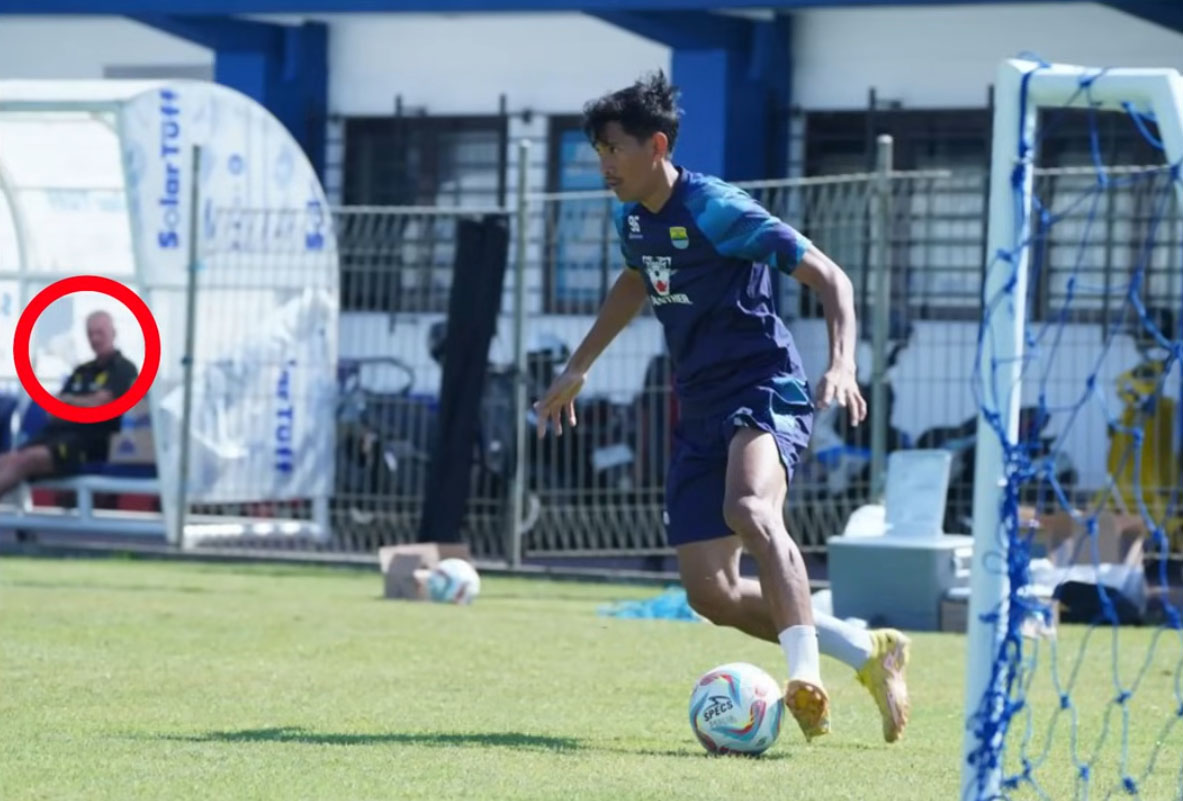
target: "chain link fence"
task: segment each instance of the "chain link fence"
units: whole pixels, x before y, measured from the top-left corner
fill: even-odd
[[[357,208],[338,209],[334,217],[341,263],[342,299],[336,425],[338,445],[332,507],[333,548],[348,551],[372,551],[382,545],[416,541],[419,532],[434,443],[439,431],[439,396],[445,334],[449,323],[446,314],[456,256],[457,225],[463,220],[506,215],[503,209]],[[473,443],[469,498],[462,535],[478,556],[503,558],[506,503],[513,470],[513,370],[505,365],[490,365]]]
[[[284,540],[285,545],[351,553],[371,552],[381,545],[416,541],[438,423],[441,352],[453,272],[457,221],[490,214],[509,216],[516,262],[507,276],[497,333],[491,346],[477,434],[473,446],[470,491],[463,536],[482,558],[505,559],[565,555],[643,555],[667,552],[663,520],[664,481],[677,412],[661,327],[646,308],[599,359],[578,402],[579,426],[560,437],[535,438],[532,409],[514,407],[519,374],[530,402],[541,394],[589,328],[601,299],[623,266],[612,216],[613,198],[606,191],[528,195],[515,213],[501,208],[346,207],[334,210],[332,218],[340,264],[339,354],[333,424],[335,441],[328,541]],[[929,274],[980,263],[981,247],[952,222],[981,211],[967,208],[967,197],[980,204],[983,176],[956,176],[945,172],[891,173],[886,161],[881,172],[819,178],[753,182],[741,185],[771,211],[799,228],[848,271],[857,289],[861,327],[881,326],[876,353],[861,353],[863,393],[871,400],[876,374],[888,390],[887,401],[870,407],[882,435],[875,449],[869,425],[853,430],[838,412],[818,414],[813,448],[799,469],[785,507],[791,530],[806,550],[823,549],[827,537],[840,532],[851,512],[873,496],[872,452],[902,445],[891,415],[893,392],[888,371],[867,369],[887,361],[890,346],[900,343],[911,319],[927,313],[934,298],[950,298],[949,286],[929,280]],[[796,281],[778,278],[778,300],[814,382],[824,368],[827,337],[821,306]],[[519,524],[511,525],[518,433],[525,431]],[[890,281],[876,288],[873,279],[878,268],[890,268]],[[960,316],[970,320],[976,312],[967,300]],[[969,299],[974,276],[959,279]],[[887,291],[890,303],[877,305],[875,291]]]

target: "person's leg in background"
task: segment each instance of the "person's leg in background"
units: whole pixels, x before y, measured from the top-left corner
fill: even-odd
[[[35,444],[17,451],[0,454],[0,495],[6,494],[29,479],[50,474],[54,471],[54,461],[49,444]]]

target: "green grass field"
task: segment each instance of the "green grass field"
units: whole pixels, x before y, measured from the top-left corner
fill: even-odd
[[[485,578],[484,593],[470,609],[381,600],[378,574],[328,569],[148,562],[0,559],[0,799],[176,800],[183,799],[685,799],[955,799],[961,739],[964,639],[953,635],[917,635],[911,674],[915,716],[904,743],[884,745],[874,707],[849,670],[830,660],[823,664],[834,705],[834,734],[807,746],[789,718],[775,748],[759,760],[707,757],[694,740],[685,715],[690,688],[698,674],[723,661],[749,660],[781,678],[785,670],[779,649],[706,624],[606,619],[595,614],[599,603],[654,594],[650,587]],[[1172,718],[1171,671],[1181,656],[1164,646],[1138,695],[1158,693],[1148,715]],[[1083,670],[1074,694],[1112,697],[1108,634],[1094,638],[1096,672]],[[1160,789],[1141,797],[1158,801],[1176,797],[1181,727],[1176,727],[1159,761]],[[1052,798],[1073,798],[1073,782],[1065,775],[1067,737],[1062,727],[1045,788]],[[1141,665],[1151,632],[1123,632],[1122,660]],[[1142,724],[1132,736],[1142,766],[1162,726]],[[1103,798],[1108,785],[1096,785],[1090,797]]]

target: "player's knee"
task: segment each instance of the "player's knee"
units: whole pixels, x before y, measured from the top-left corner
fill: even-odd
[[[717,625],[729,625],[735,616],[740,604],[740,596],[737,589],[723,582],[711,580],[691,583],[686,586],[687,600],[693,610]]]
[[[730,529],[739,535],[749,549],[754,546],[758,547],[764,542],[769,542],[775,534],[775,511],[772,504],[753,494],[726,500],[723,511],[725,521]]]

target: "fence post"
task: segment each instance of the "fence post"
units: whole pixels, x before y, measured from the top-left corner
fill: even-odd
[[[526,486],[526,425],[527,391],[526,374],[527,368],[524,338],[526,293],[525,282],[528,229],[528,200],[529,140],[521,139],[518,150],[517,209],[514,268],[514,289],[512,317],[514,366],[514,390],[513,409],[515,433],[514,471],[509,490],[509,509],[506,518],[506,558],[508,566],[513,569],[520,567],[522,554],[522,525]]]
[[[874,281],[874,297],[872,327],[872,378],[870,411],[871,437],[871,499],[876,500],[882,499],[885,487],[888,414],[887,403],[887,344],[890,320],[891,286],[891,240],[893,141],[891,136],[884,134],[877,138],[876,169],[872,231],[872,242]]]
[[[200,232],[199,195],[200,165],[203,149],[195,145],[192,149],[192,167],[190,199],[189,240],[188,245],[186,311],[183,358],[182,356],[183,384],[182,415],[180,425],[178,479],[176,489],[176,505],[174,543],[178,548],[184,548],[184,534],[187,514],[192,391],[194,359],[197,298],[197,275],[199,268],[199,249],[198,244]]]

